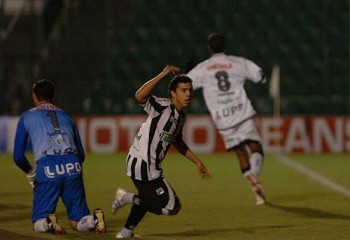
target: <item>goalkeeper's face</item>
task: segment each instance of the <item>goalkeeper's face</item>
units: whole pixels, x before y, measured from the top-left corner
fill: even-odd
[[[176,90],[171,92],[171,99],[177,109],[181,111],[183,109],[189,106],[191,102],[193,92],[193,88],[191,83],[179,83],[176,89],[174,89]]]

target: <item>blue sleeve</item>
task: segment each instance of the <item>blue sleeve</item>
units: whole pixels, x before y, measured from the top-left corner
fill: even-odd
[[[23,117],[21,117],[18,123],[16,132],[14,148],[14,161],[17,166],[26,173],[30,171],[32,167],[27,159],[25,155],[26,147],[28,139],[28,134],[25,128]]]
[[[79,133],[78,129],[77,128],[76,124],[74,124],[74,140],[77,148],[79,159],[80,157],[81,162],[84,162],[85,158],[84,148],[83,147]]]

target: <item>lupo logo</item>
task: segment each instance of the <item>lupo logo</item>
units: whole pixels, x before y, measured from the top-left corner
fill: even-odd
[[[81,173],[81,167],[80,163],[76,162],[77,163],[58,164],[57,164],[53,166],[47,166],[44,168],[45,174],[48,178],[55,178],[56,175],[66,175],[64,174],[73,175],[77,175]]]

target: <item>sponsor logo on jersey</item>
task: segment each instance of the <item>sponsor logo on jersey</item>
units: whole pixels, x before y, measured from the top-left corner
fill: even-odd
[[[50,166],[45,166],[44,169],[45,175],[49,178],[54,178],[58,175],[70,175],[68,176],[74,175],[78,175],[81,173],[82,169],[80,163],[76,162],[74,163],[58,164]]]
[[[171,144],[175,141],[176,135],[173,135],[165,131],[163,131],[160,135],[160,139],[170,144]]]
[[[218,103],[218,105],[226,105],[233,102],[234,100],[229,98],[224,100],[219,100]]]
[[[215,116],[216,119],[222,119],[220,118],[224,117],[222,118],[229,117],[235,114],[235,112],[240,111],[243,109],[243,105],[242,103],[236,106],[227,107],[216,111]]]
[[[69,147],[68,148],[62,149],[51,149],[43,151],[42,154],[44,156],[60,155],[64,155],[73,153],[77,154],[78,153],[77,150]]]

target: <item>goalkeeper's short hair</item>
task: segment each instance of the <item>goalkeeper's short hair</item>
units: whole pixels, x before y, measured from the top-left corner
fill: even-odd
[[[43,100],[51,102],[54,100],[54,96],[55,88],[54,84],[50,81],[46,79],[43,79],[39,80],[33,84],[33,91],[39,100],[41,101]]]

